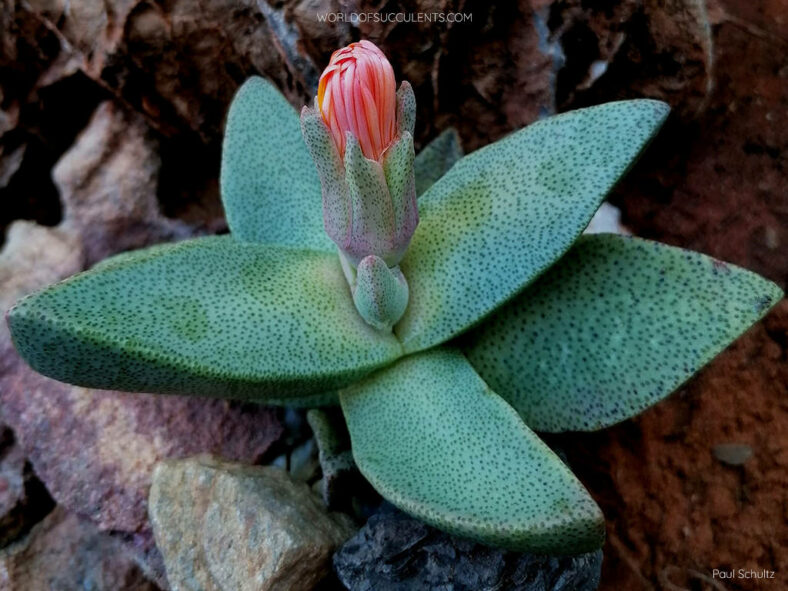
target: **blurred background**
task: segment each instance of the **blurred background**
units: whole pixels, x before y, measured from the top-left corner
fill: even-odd
[[[0,0],[0,304],[4,311],[21,295],[85,268],[114,253],[158,242],[226,230],[219,199],[218,178],[223,119],[234,92],[248,75],[265,75],[299,108],[315,94],[318,77],[334,49],[363,37],[378,43],[391,59],[398,79],[409,79],[418,96],[417,149],[449,125],[457,128],[467,153],[549,114],[621,98],[650,97],[667,101],[674,109],[667,125],[609,201],[621,209],[621,221],[633,234],[697,250],[755,271],[785,286],[788,281],[788,2],[784,0],[526,0],[499,2],[465,0],[359,1],[345,0]],[[779,589],[788,582],[788,308],[785,301],[681,390],[640,417],[599,433],[553,437],[605,512],[609,524],[601,589]],[[102,589],[152,589],[163,585],[145,509],[150,473],[156,460],[206,451],[246,463],[269,461],[289,434],[284,412],[218,402],[99,393],[59,384],[33,374],[13,353],[4,324],[0,330],[0,546],[13,547],[35,524],[47,534],[0,558],[0,580],[12,585],[42,569],[92,569],[122,577]],[[459,13],[472,16],[457,22],[321,22],[320,14],[377,13]],[[714,568],[774,569],[777,581],[708,581]]]

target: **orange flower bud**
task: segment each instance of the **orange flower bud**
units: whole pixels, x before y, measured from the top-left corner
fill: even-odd
[[[346,132],[350,132],[358,141],[365,157],[379,162],[382,154],[396,137],[396,111],[397,107],[395,81],[393,68],[381,50],[371,42],[363,40],[334,52],[327,67],[320,78],[317,99],[321,114],[332,135],[341,157],[345,154]]]

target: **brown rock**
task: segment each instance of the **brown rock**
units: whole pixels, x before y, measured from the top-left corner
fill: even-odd
[[[154,127],[167,136],[190,129],[204,139],[218,139],[226,105],[243,79],[254,73],[265,73],[278,81],[290,97],[302,103],[305,88],[316,86],[317,73],[308,56],[302,52],[297,32],[286,23],[282,11],[251,0],[196,3],[191,0],[178,0],[161,5],[131,0],[115,0],[99,3],[83,0],[68,2],[36,0],[17,7],[16,22],[24,22],[28,19],[43,21],[65,42],[62,49],[78,55],[81,70],[113,93],[121,101],[142,113]]]
[[[713,87],[713,55],[710,25],[703,0],[646,0],[638,3],[622,1],[599,3],[572,0],[553,4],[550,21],[553,36],[560,42],[565,62],[558,75],[556,89],[558,103],[561,110],[594,104],[616,99],[649,97],[666,101],[672,105],[674,112],[689,120],[704,110]]]
[[[160,164],[157,148],[143,119],[135,114],[130,114],[110,102],[104,102],[99,106],[73,146],[61,158],[52,171],[54,181],[60,193],[64,211],[63,229],[77,234],[82,239],[88,266],[118,252],[137,248],[153,243],[186,237],[192,233],[189,227],[180,222],[167,219],[161,215],[156,194]]]
[[[157,543],[164,557],[169,582],[173,591],[244,591],[289,590],[308,591],[329,573],[333,551],[355,532],[355,528],[345,514],[328,514],[306,484],[293,481],[285,471],[272,467],[255,467],[228,463],[205,456],[186,460],[162,462],[155,469],[151,491],[149,509]]]
[[[98,591],[155,591],[159,588],[145,579],[139,569],[126,554],[122,545],[110,536],[98,531],[95,526],[58,508],[33,529],[27,537],[10,547],[0,552],[0,588],[16,591],[52,590],[63,591],[81,591],[87,589]]]

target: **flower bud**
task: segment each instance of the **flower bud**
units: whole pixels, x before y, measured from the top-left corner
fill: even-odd
[[[301,116],[303,135],[317,168],[322,187],[325,230],[354,269],[361,260],[370,255],[378,256],[390,267],[396,266],[403,256],[418,223],[414,173],[413,127],[415,120],[415,99],[410,85],[405,81],[396,93],[393,69],[383,53],[371,42],[361,41],[335,52],[321,78],[314,108],[304,107]]]
[[[358,265],[356,278],[351,288],[352,295],[355,306],[359,313],[366,322],[379,330],[390,331],[403,315],[407,307],[409,296],[409,290],[407,282],[399,267],[389,268],[383,260],[371,254],[362,260]]]
[[[351,133],[357,140],[365,157],[372,160],[380,161],[382,154],[396,136],[395,122],[396,108],[395,78],[392,66],[379,48],[369,41],[363,40],[336,51],[332,56],[328,66],[320,77],[317,98],[318,107],[326,124],[329,128],[341,158],[344,157],[346,146],[346,133]]]

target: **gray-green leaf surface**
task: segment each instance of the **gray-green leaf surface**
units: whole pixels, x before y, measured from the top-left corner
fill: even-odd
[[[669,110],[666,104],[648,99],[609,103],[545,119],[461,159],[419,199],[420,222],[401,267],[410,287],[410,305],[395,330],[407,353],[432,347],[472,326],[525,287],[564,253],[582,231],[612,186],[624,173],[664,120]]]
[[[454,128],[447,128],[422,149],[416,157],[414,163],[416,190],[417,195],[421,195],[436,182],[464,155],[457,132]]]
[[[340,399],[350,432],[354,458],[365,477],[387,499],[415,517],[451,533],[507,549],[545,553],[577,553],[600,548],[605,533],[601,511],[566,465],[527,427],[513,409],[485,385],[461,353],[443,348],[409,356],[340,392]]]
[[[238,240],[335,252],[335,247],[324,231],[321,187],[314,164],[302,137],[300,121],[294,109],[271,83],[259,77],[252,77],[244,83],[235,96],[228,114],[222,153],[221,176],[221,190],[225,213],[232,233]]]
[[[226,236],[198,239],[135,253],[46,289],[21,301],[9,314],[9,326],[18,351],[38,372],[65,382],[91,387],[145,392],[193,394],[230,398],[285,400],[295,396],[321,393],[343,386],[400,356],[402,348],[392,335],[373,330],[357,314],[336,254],[239,242]]]
[[[667,396],[767,312],[783,295],[778,286],[755,274],[697,253],[645,240],[603,234],[583,236],[571,250],[539,280],[468,336],[468,358],[486,382],[518,411],[529,426],[539,431],[596,430],[633,416]]]

